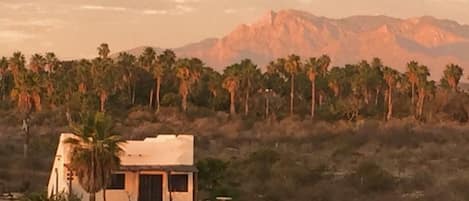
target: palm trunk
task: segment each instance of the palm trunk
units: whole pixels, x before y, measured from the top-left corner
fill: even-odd
[[[369,95],[368,90],[369,89],[365,88],[364,93],[364,101],[367,106],[369,103]]]
[[[106,196],[107,180],[110,178],[108,178],[106,173],[105,172],[103,167],[99,168],[101,169],[102,185],[103,183],[102,191],[103,201],[106,201]]]
[[[294,105],[294,75],[292,72],[291,77],[291,85],[290,100],[290,113],[291,117],[293,115]]]
[[[182,109],[185,113],[187,110],[187,93],[183,93],[182,98]]]
[[[322,106],[323,104],[323,96],[320,92],[319,97],[319,106]]]
[[[375,106],[378,106],[379,99],[380,89],[377,89],[375,99]]]
[[[231,91],[230,94],[230,113],[231,115],[235,115],[236,114],[235,105],[235,91]]]
[[[389,120],[392,118],[393,107],[392,100],[392,90],[391,86],[389,86],[388,93],[388,98],[387,103],[388,101],[388,111],[386,119]]]
[[[247,116],[249,112],[249,90],[247,90],[245,100],[245,109],[244,113],[245,111],[245,116]]]
[[[96,157],[94,148],[92,148],[91,159],[91,170],[90,187],[92,187],[88,190],[92,191],[89,194],[89,201],[95,201],[96,199],[96,193],[94,188],[95,186],[95,182],[96,176],[95,172],[96,166],[95,161],[96,163]]]
[[[132,105],[136,104],[135,103],[136,91],[136,87],[134,82],[132,89],[133,87],[132,91],[132,95],[131,99],[132,101]]]
[[[158,78],[156,80],[156,111],[158,112],[160,108],[160,94],[161,80],[162,79]]]
[[[419,102],[418,114],[419,118],[422,118],[423,114],[424,102],[426,94],[425,93],[425,89],[423,88],[422,87],[421,92],[419,96],[419,100],[420,104]]]
[[[149,97],[149,107],[151,110],[153,103],[153,88],[150,92]]]
[[[315,90],[316,92],[315,87],[315,80],[312,80],[311,83],[311,95],[312,93],[311,102],[311,118],[313,119],[315,115]]]
[[[89,196],[89,201],[96,201],[96,194],[94,193],[90,193]]]
[[[132,104],[133,104],[132,100],[132,96],[133,92],[132,83],[129,83],[127,87],[128,93],[128,97],[131,105]]]
[[[33,92],[32,98],[34,102],[34,104],[35,110],[40,112],[41,110],[42,112],[42,107],[40,94],[37,92]]]
[[[415,83],[412,83],[411,92],[411,109],[414,114],[415,110],[414,112],[415,108],[414,105],[415,101],[414,98],[415,94],[414,96],[415,92]]]
[[[107,92],[103,91],[101,91],[100,96],[100,110],[101,112],[105,112],[105,105],[107,98]]]
[[[25,138],[23,146],[23,157],[25,160],[28,156],[29,145],[30,137],[29,131],[26,131],[25,134]]]

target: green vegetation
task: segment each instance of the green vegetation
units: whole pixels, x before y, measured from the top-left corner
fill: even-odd
[[[338,67],[330,67],[331,59],[326,55],[315,58],[303,58],[293,55],[270,62],[264,72],[250,60],[245,60],[227,67],[222,73],[215,71],[196,58],[178,58],[169,49],[159,55],[149,47],[139,57],[124,53],[115,58],[110,57],[109,45],[103,44],[98,47],[99,57],[89,60],[59,61],[53,53],[33,55],[28,63],[21,53],[14,53],[12,57],[0,59],[0,141],[0,185],[6,191],[44,192],[60,132],[72,131],[68,125],[81,119],[81,114],[99,111],[113,117],[114,124],[112,130],[123,134],[123,139],[140,139],[160,133],[192,133],[196,135],[196,157],[199,174],[200,200],[223,195],[231,196],[238,200],[327,200],[331,201],[352,200],[466,200],[468,196],[464,188],[469,182],[467,149],[469,142],[468,112],[469,98],[459,83],[462,78],[462,68],[454,64],[448,65],[439,83],[430,80],[429,68],[414,61],[409,63],[407,72],[399,72],[383,64],[378,58]],[[23,159],[24,136],[20,126],[25,117],[30,117],[30,136],[27,160]],[[97,177],[98,181],[88,186],[105,186],[106,177]],[[42,199],[40,195],[31,194],[34,200]],[[113,164],[103,164],[111,171]],[[101,137],[109,137],[107,130]]]
[[[9,58],[1,58],[0,63],[0,96],[3,108],[15,105],[18,112],[27,115],[46,109],[50,110],[59,109],[76,118],[80,112],[100,110],[114,114],[120,108],[132,108],[146,106],[157,112],[163,107],[170,107],[180,105],[180,109],[185,112],[199,108],[215,111],[224,111],[234,115],[240,112],[243,117],[256,119],[267,118],[281,119],[295,115],[303,119],[308,118],[327,121],[371,119],[386,120],[397,118],[412,117],[421,121],[438,121],[442,120],[467,121],[467,111],[462,103],[469,97],[459,89],[459,85],[463,72],[462,68],[455,64],[448,64],[439,84],[429,79],[430,73],[428,67],[415,61],[408,62],[406,72],[401,73],[383,64],[379,58],[354,64],[348,64],[342,67],[335,66],[330,68],[331,59],[326,55],[316,58],[308,58],[303,61],[299,56],[293,55],[273,61],[268,65],[265,72],[261,72],[260,68],[248,59],[227,67],[222,74],[204,65],[202,61],[196,58],[177,58],[173,51],[167,50],[158,55],[152,48],[146,48],[140,56],[136,57],[127,53],[121,53],[115,58],[109,57],[110,51],[108,44],[101,44],[98,48],[98,57],[90,60],[59,61],[53,53],[39,54],[32,55],[28,63],[22,53],[16,52]],[[456,106],[464,109],[458,114],[449,111],[455,107],[451,99],[458,99],[461,103]]]
[[[108,184],[112,171],[118,169],[120,165],[120,155],[123,151],[120,146],[124,142],[119,135],[112,134],[111,132],[112,125],[110,119],[102,113],[98,113],[91,115],[89,114],[84,117],[82,125],[75,126],[74,132],[75,138],[70,138],[64,141],[72,146],[72,154],[70,167],[76,174],[79,182],[85,191],[89,193],[89,201],[96,201],[95,194],[103,189],[104,192]],[[103,201],[106,201],[106,193],[103,194]]]

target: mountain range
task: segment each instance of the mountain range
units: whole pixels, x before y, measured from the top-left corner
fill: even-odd
[[[305,57],[312,57],[327,54],[332,58],[332,65],[342,65],[348,63],[356,63],[363,59],[381,58],[385,64],[402,71],[406,69],[406,63],[412,60],[416,60],[423,64],[429,66],[433,79],[441,76],[445,65],[451,62],[463,66],[469,66],[469,26],[460,24],[454,21],[438,19],[430,16],[402,19],[385,16],[355,16],[339,19],[334,19],[316,16],[307,12],[295,10],[282,10],[278,12],[270,11],[259,19],[252,23],[239,25],[230,33],[221,38],[208,39],[181,47],[173,49],[179,57],[197,57],[213,68],[221,70],[226,66],[246,58],[250,58],[262,68],[270,61],[293,53]],[[145,47],[138,47],[127,51],[134,54],[140,54]]]

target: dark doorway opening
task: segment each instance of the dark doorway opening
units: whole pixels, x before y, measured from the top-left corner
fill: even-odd
[[[162,201],[163,194],[162,187],[162,175],[140,175],[139,178],[139,192],[138,201]]]

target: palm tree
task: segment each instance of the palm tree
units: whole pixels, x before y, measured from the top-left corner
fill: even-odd
[[[110,52],[109,45],[107,43],[103,43],[96,49],[98,50],[98,54],[101,59],[107,59]]]
[[[227,67],[224,71],[225,77],[238,77],[238,82],[237,84],[240,89],[244,95],[244,115],[247,116],[249,112],[249,104],[250,94],[255,90],[254,88],[258,86],[257,81],[260,80],[261,74],[260,70],[257,67],[250,59],[245,59],[240,62]]]
[[[449,64],[446,67],[445,71],[444,69],[444,78],[453,92],[457,92],[458,90],[458,85],[461,78],[463,74],[463,70],[459,65],[453,64]]]
[[[236,115],[235,102],[235,94],[238,88],[238,78],[232,75],[230,75],[223,80],[223,88],[225,88],[230,94],[230,114],[232,115]]]
[[[393,91],[392,91],[395,86],[397,80],[399,75],[399,73],[395,70],[391,68],[387,67],[385,67],[383,71],[384,75],[385,82],[386,82],[388,90],[387,91],[387,108],[388,110],[386,116],[386,120],[390,120],[392,117],[393,110],[393,106],[392,97]]]
[[[135,74],[136,68],[136,62],[137,60],[135,56],[125,52],[121,53],[119,53],[117,60],[117,66],[121,69],[122,75],[122,79],[126,86],[130,102],[132,105],[135,103],[136,83],[136,79],[137,79]]]
[[[320,75],[319,78],[320,83],[327,83],[327,81],[325,80],[328,69],[330,65],[331,61],[330,57],[327,55],[323,55],[317,59],[318,67],[318,74]],[[326,94],[327,86],[324,86],[324,87],[319,90],[321,90],[319,94],[319,105],[321,106],[323,104],[324,94]],[[321,85],[318,86],[321,87]],[[322,81],[324,82],[321,82]]]
[[[314,118],[315,114],[315,108],[316,102],[315,104],[316,98],[316,77],[318,73],[318,59],[317,59],[313,57],[313,58],[308,59],[305,66],[307,74],[308,77],[311,82],[311,118]]]
[[[417,73],[419,65],[418,62],[414,61],[412,61],[407,64],[407,70],[406,75],[411,85],[411,106],[412,110],[413,110],[415,102],[415,88],[418,81],[418,75]]]
[[[158,61],[154,63],[151,68],[150,71],[153,76],[155,80],[156,94],[156,111],[158,112],[160,108],[160,94],[161,82],[164,74],[164,70],[163,63],[160,61]]]
[[[245,96],[244,101],[244,107],[245,111],[244,112],[246,117],[247,116],[249,112],[249,96],[252,91],[253,87],[256,87],[253,85],[256,85],[256,81],[260,78],[261,74],[260,70],[257,67],[250,59],[246,59],[242,61],[241,60],[240,66],[241,68],[240,73],[240,77],[242,85],[244,89]]]
[[[419,91],[418,96],[417,109],[416,113],[418,118],[422,118],[424,103],[428,86],[428,82],[427,78],[431,75],[430,74],[428,67],[423,65],[419,65],[417,69],[417,74]]]
[[[120,156],[123,150],[122,150],[121,146],[124,142],[121,138],[121,136],[112,133],[112,129],[111,120],[102,113],[97,113],[93,115],[89,114],[85,115],[82,125],[72,125],[72,129],[74,130],[74,137],[66,139],[65,143],[70,145],[72,149],[71,154],[70,162],[69,166],[75,173],[80,184],[87,193],[89,193],[89,201],[95,201],[95,194],[101,190],[103,190],[103,200],[106,201],[106,194],[105,190],[109,181],[111,173],[120,166]]]
[[[44,70],[49,73],[56,71],[59,65],[59,60],[56,56],[55,53],[51,52],[47,52],[45,58],[45,63]]]
[[[8,67],[13,74],[14,77],[16,77],[17,73],[22,70],[25,70],[25,66],[26,62],[25,56],[20,52],[14,52],[12,57],[9,58],[8,63]]]
[[[93,60],[93,64],[91,73],[93,81],[93,86],[99,98],[100,102],[100,112],[105,112],[105,105],[110,95],[112,95],[115,91],[118,86],[116,85],[115,81],[118,76],[112,67],[112,60],[105,60],[98,58]]]
[[[33,54],[30,60],[30,70],[36,73],[38,73],[43,70],[46,63],[46,60],[42,55],[38,54]]]
[[[153,48],[149,47],[146,47],[143,52],[139,57],[139,59],[138,59],[141,66],[145,69],[150,72],[151,69],[155,62],[156,57],[156,53]],[[149,105],[151,109],[153,106],[154,89],[153,88],[150,92],[149,97]],[[160,94],[156,95],[159,96],[159,95]]]
[[[90,88],[90,84],[92,79],[91,72],[92,63],[90,61],[83,59],[81,60],[80,60],[74,70],[76,71],[75,73],[77,77],[78,87],[78,92],[82,93],[80,94],[85,94],[88,90]]]
[[[289,55],[286,62],[284,66],[286,72],[289,74],[290,78],[290,115],[293,115],[294,107],[294,92],[295,78],[296,74],[300,71],[301,67],[301,64],[300,57],[296,55]]]
[[[0,60],[0,101],[3,101],[6,95],[7,91],[7,75],[6,77],[8,70],[8,61],[6,57],[2,57]]]
[[[208,89],[209,90],[212,97],[211,96],[211,101],[210,105],[211,105],[213,110],[215,110],[216,104],[216,100],[218,96],[220,89],[220,88],[222,85],[222,78],[221,74],[216,71],[215,71],[212,69],[208,69],[206,73],[207,75],[208,81],[207,85]]]
[[[188,66],[181,66],[179,67],[178,67],[176,76],[178,77],[180,83],[179,84],[179,92],[182,98],[182,104],[181,106],[183,111],[185,112],[187,108],[187,97],[189,93],[189,84],[191,76],[191,74]]]

